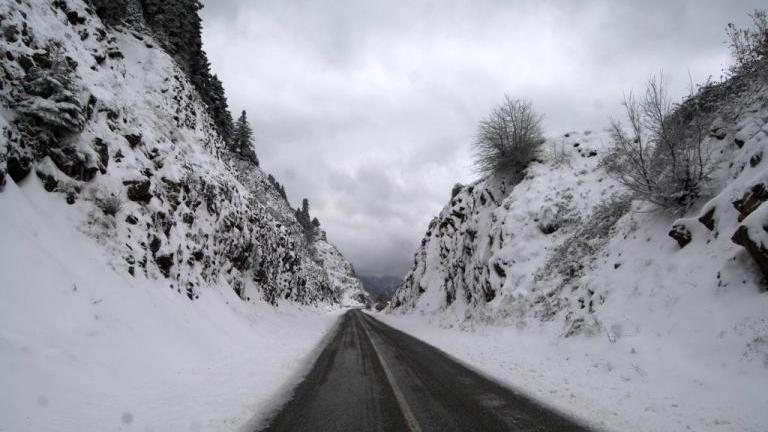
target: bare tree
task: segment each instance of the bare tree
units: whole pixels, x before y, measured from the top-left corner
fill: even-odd
[[[673,105],[668,95],[663,76],[649,78],[642,100],[638,100],[631,94],[625,98],[624,104],[629,125],[629,132],[620,121],[611,121],[611,135],[614,147],[604,162],[610,174],[640,198],[676,212],[687,209],[702,193],[702,189],[718,164],[706,143],[704,116],[700,111],[698,98],[691,96],[682,105]]]
[[[733,57],[736,61],[736,65],[731,68],[731,72],[736,73],[753,69],[758,64],[760,60],[768,57],[768,12],[765,10],[756,10],[749,15],[752,20],[752,24],[751,28],[738,28],[733,23],[729,23],[726,28],[726,33],[729,39],[729,45]]]
[[[505,96],[504,102],[494,108],[488,118],[479,123],[477,136],[474,143],[475,163],[476,169],[483,174],[517,174],[523,171],[535,155],[536,150],[544,141],[541,127],[542,117],[534,111],[532,103],[526,100],[516,99]]]

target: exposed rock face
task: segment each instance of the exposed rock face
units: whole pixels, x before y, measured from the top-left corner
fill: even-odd
[[[740,212],[738,219],[741,222],[763,203],[768,199],[768,191],[763,183],[758,183],[751,187],[749,191],[745,192],[741,198],[733,202],[733,206]]]
[[[364,306],[370,309],[372,302],[368,294],[363,288],[362,282],[356,275],[353,267],[338,250],[338,249],[327,241],[325,232],[321,232],[313,243],[313,248],[318,261],[326,271],[331,286],[342,305],[347,306]]]
[[[718,169],[704,186],[710,201],[696,203],[702,210],[670,223],[670,216],[647,202],[636,201],[603,170],[600,160],[610,153],[611,137],[598,134],[572,132],[548,141],[519,184],[502,187],[493,179],[484,179],[467,186],[453,188],[449,204],[431,221],[414,258],[413,266],[387,308],[390,312],[434,315],[450,323],[504,322],[525,328],[532,319],[563,322],[563,335],[594,334],[603,330],[602,316],[615,321],[620,314],[631,315],[656,300],[649,298],[662,286],[671,292],[686,286],[711,294],[725,292],[735,286],[758,285],[760,278],[750,260],[755,262],[768,281],[768,193],[768,174],[761,158],[768,144],[768,66],[706,88],[682,105],[700,107],[700,111],[684,109],[679,113],[701,112],[701,119],[712,132],[703,138],[702,147],[718,159]],[[683,250],[670,246],[671,236]],[[738,253],[743,246],[751,258]],[[611,297],[619,299],[609,308]]]
[[[689,244],[692,238],[692,235],[689,229],[683,224],[677,222],[672,228],[669,233],[669,236],[676,240],[680,247],[682,248]]]
[[[462,320],[483,321],[529,314],[549,319],[554,312],[570,307],[579,308],[579,297],[585,306],[568,317],[569,323],[580,329],[588,329],[587,316],[600,295],[577,286],[564,290],[564,281],[577,279],[590,264],[588,257],[605,241],[612,226],[629,209],[627,200],[611,201],[614,185],[609,179],[599,179],[605,187],[594,192],[592,186],[601,176],[596,169],[600,159],[583,156],[593,152],[600,154],[594,147],[603,140],[596,134],[583,135],[574,132],[565,139],[573,168],[561,171],[561,179],[549,175],[554,168],[546,161],[532,163],[525,174],[519,182],[488,178],[465,186],[453,188],[450,201],[430,223],[414,258],[414,265],[389,303],[389,311],[401,312],[414,311],[443,314]],[[568,258],[550,264],[545,256],[552,253]],[[550,278],[561,278],[560,282],[550,283]],[[611,205],[598,206],[604,199]]]
[[[273,304],[286,300],[304,303],[338,302],[341,290],[331,282],[330,273],[349,276],[348,286],[355,284],[350,265],[339,255],[325,264],[317,259],[315,248],[307,243],[290,207],[264,173],[253,161],[235,157],[227,151],[214,110],[198,92],[200,76],[210,78],[198,34],[183,45],[176,42],[195,32],[199,23],[197,1],[175,0],[165,2],[129,0],[103,1],[62,0],[48,3],[0,2],[0,68],[0,102],[11,116],[0,115],[0,171],[19,182],[34,170],[37,175],[30,187],[43,187],[76,207],[83,207],[93,220],[83,220],[82,231],[97,238],[114,257],[115,267],[132,276],[167,279],[170,287],[192,300],[203,294],[207,285],[226,283],[244,299],[263,299]],[[186,8],[179,24],[184,32],[174,34],[172,18],[177,7]],[[112,197],[108,211],[99,209],[104,197]],[[172,56],[162,49],[173,46]]]
[[[152,195],[150,192],[151,184],[152,183],[148,180],[133,183],[129,183],[126,194],[128,199],[132,201],[148,203],[152,199]]]
[[[698,219],[699,222],[705,226],[708,230],[713,231],[715,228],[715,212],[717,208],[713,207],[708,210],[701,216]]]
[[[734,243],[743,247],[761,271],[764,277],[764,282],[768,280],[768,208],[764,205],[750,214],[736,230],[731,239]],[[764,283],[763,290],[768,290],[768,283]]]
[[[744,247],[758,264],[763,272],[768,276],[768,254],[766,254],[767,250],[761,244],[749,237],[749,229],[745,226],[740,226],[731,238],[733,242]]]

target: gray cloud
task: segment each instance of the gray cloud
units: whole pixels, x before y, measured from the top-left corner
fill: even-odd
[[[473,181],[469,150],[476,122],[506,93],[531,99],[544,115],[549,133],[605,127],[608,116],[617,114],[623,92],[640,87],[649,74],[663,70],[675,95],[685,94],[691,77],[697,82],[720,75],[728,56],[723,30],[726,22],[746,23],[746,12],[761,6],[761,1],[654,1],[428,1],[288,0],[284,1],[204,0],[204,43],[216,73],[222,78],[233,110],[247,109],[255,132],[256,147],[264,167],[284,183],[294,204],[307,196],[329,235],[361,273],[403,274],[431,217],[446,203],[453,183]]]

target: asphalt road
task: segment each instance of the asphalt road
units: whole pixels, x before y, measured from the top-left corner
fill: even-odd
[[[336,333],[321,354],[306,378],[296,389],[292,398],[272,419],[264,431],[352,431],[356,432],[373,431],[423,432],[432,431],[584,431],[588,429],[469,369],[433,347],[389,326],[357,310],[351,310],[344,315]]]

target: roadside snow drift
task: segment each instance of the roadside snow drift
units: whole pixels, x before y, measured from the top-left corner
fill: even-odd
[[[112,269],[102,246],[76,229],[82,216],[31,180],[19,188],[11,182],[0,196],[0,235],[4,247],[0,249],[2,300],[0,304],[0,379],[4,388],[0,395],[0,431],[38,431],[171,430],[233,431],[266,414],[277,402],[273,399],[298,380],[298,375],[309,367],[314,355],[313,351],[341,313],[289,304],[274,308],[263,303],[243,303],[223,281],[194,303],[170,289],[165,281],[126,275]]]
[[[348,262],[324,238],[319,248],[331,250],[331,258],[320,260],[311,242],[306,239],[276,181],[261,170],[256,160],[243,160],[229,150],[217,130],[209,104],[203,100],[183,63],[163,50],[163,25],[175,25],[179,20],[155,20],[151,29],[143,20],[142,1],[27,0],[0,2],[0,240],[0,431],[102,431],[106,430],[207,431],[236,430],[263,417],[290,383],[294,383],[339,314],[338,304],[354,294],[356,279]],[[93,8],[111,10],[108,25]],[[196,3],[171,1],[157,10]],[[186,17],[195,20],[197,9],[188,8]]]

